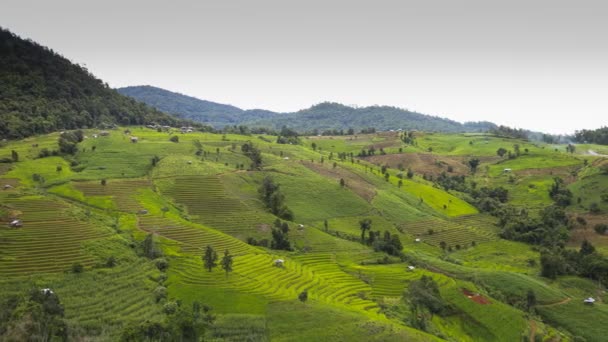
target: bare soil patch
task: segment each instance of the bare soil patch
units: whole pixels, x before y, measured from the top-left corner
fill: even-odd
[[[487,298],[477,293],[474,293],[467,289],[462,288],[462,293],[470,299],[475,302],[479,304],[486,305],[491,303]]]
[[[464,164],[461,158],[450,157],[424,153],[405,153],[403,154],[392,154],[372,156],[364,158],[367,161],[377,165],[387,165],[393,169],[398,169],[400,163],[406,171],[410,167],[415,173],[422,174],[428,174],[437,175],[448,171],[448,167],[451,166],[452,170],[451,174],[458,175],[466,175],[469,171],[468,167]]]
[[[340,167],[333,168],[330,163],[325,163],[330,165],[328,165],[317,163],[313,163],[306,161],[302,161],[303,165],[325,177],[331,178],[338,182],[342,178],[344,179],[346,184],[345,186],[370,203],[376,194],[375,187],[362,177],[354,173]]]

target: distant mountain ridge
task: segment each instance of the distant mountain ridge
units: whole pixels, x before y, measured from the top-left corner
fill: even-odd
[[[177,115],[178,117],[205,123],[218,128],[234,125],[246,125],[252,127],[266,127],[278,129],[284,126],[300,131],[346,130],[350,128],[358,130],[370,127],[382,130],[399,129],[450,132],[472,132],[487,131],[498,127],[490,122],[472,122],[462,123],[449,119],[418,113],[395,107],[385,106],[373,106],[356,108],[337,103],[325,102],[293,113],[279,113],[260,109],[244,110],[234,106],[212,102],[151,86],[131,86],[117,89],[119,93],[136,99],[160,110]]]
[[[85,69],[53,51],[30,40],[24,39],[0,27],[0,137],[13,139],[60,130],[93,127],[105,124],[121,124],[125,125],[155,123],[171,125],[180,125],[180,120],[131,98],[120,94]]]

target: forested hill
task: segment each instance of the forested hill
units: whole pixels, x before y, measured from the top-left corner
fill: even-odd
[[[202,100],[189,96],[159,88],[150,86],[132,86],[117,89],[119,93],[133,98],[156,108],[162,111],[173,114],[181,118],[188,119],[209,124],[215,127],[222,127],[228,125],[237,125],[243,122],[258,119],[273,118],[278,114],[272,112],[259,110],[245,111],[239,108],[233,106]]]
[[[487,131],[497,126],[489,122],[467,123],[463,124],[452,120],[418,113],[394,107],[384,106],[378,106],[355,108],[335,103],[322,103],[294,113],[278,113],[259,109],[253,110],[245,110],[232,106],[202,100],[192,97],[149,86],[134,86],[117,89],[122,95],[127,95],[163,111],[176,114],[181,117],[209,124],[216,127],[221,127],[229,125],[245,125],[255,127],[268,127],[279,128],[286,126],[299,131],[326,130],[346,130],[350,128],[359,130],[365,128],[372,127],[383,130],[398,129],[414,129],[428,131],[457,132],[467,132]]]
[[[95,77],[84,68],[71,62],[57,53],[30,40],[23,39],[0,27],[0,138],[17,138],[64,129],[84,128],[113,123],[126,125],[153,122],[164,124],[178,124],[178,119],[120,94]]]
[[[470,132],[487,131],[495,127],[495,124],[488,122],[467,123],[463,124],[452,120],[418,113],[390,106],[376,106],[355,108],[336,103],[325,102],[297,112],[281,115],[271,120],[267,119],[255,120],[247,124],[251,126],[272,126],[276,128],[287,126],[300,131],[323,130],[345,130],[351,128],[358,130],[371,127],[381,130],[399,129],[444,132]]]

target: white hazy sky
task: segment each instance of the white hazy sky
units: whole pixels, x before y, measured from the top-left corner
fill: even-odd
[[[577,129],[608,126],[608,1],[527,0],[495,1],[491,0],[347,1],[318,0],[298,1],[281,0],[147,1],[0,0],[0,25],[49,47],[88,69],[113,87],[148,84],[208,100],[235,105],[245,109],[262,108],[277,111],[295,111],[323,101],[360,105],[387,104],[462,121],[486,120],[501,124],[553,133],[570,133]]]

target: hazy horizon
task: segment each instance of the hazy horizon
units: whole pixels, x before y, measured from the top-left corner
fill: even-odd
[[[608,63],[608,45],[606,41],[608,5],[600,1],[518,1],[492,4],[486,1],[346,1],[291,3],[276,0],[211,2],[207,1],[144,1],[89,3],[67,0],[51,2],[7,0],[0,14],[0,26],[48,47],[81,65],[114,88],[138,85],[149,85],[210,101],[229,104],[245,109],[259,108],[280,112],[292,112],[326,101],[358,106],[387,105],[459,121],[485,121],[538,131],[563,134],[607,125]]]

